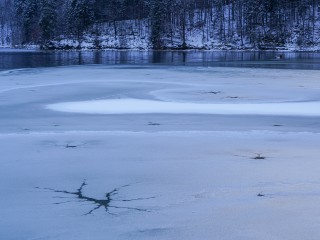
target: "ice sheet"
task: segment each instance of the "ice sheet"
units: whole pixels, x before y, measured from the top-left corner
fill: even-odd
[[[319,160],[320,124],[318,110],[320,84],[318,71],[303,71],[221,68],[123,66],[83,66],[62,68],[21,70],[0,73],[0,216],[0,240],[25,240],[51,239],[60,240],[112,240],[143,239],[174,240],[178,239],[269,240],[319,240],[319,232],[320,212],[319,208],[320,196]],[[83,105],[89,103],[109,103],[108,107],[126,114],[88,114],[83,112]],[[60,103],[79,103],[80,113],[49,110],[45,106],[55,106]],[[201,107],[205,113],[217,111],[216,106],[225,106],[220,114],[197,114],[196,110]],[[136,115],[139,104],[143,111]],[[226,105],[229,109],[231,115],[226,114]],[[247,106],[256,107],[248,110]]]

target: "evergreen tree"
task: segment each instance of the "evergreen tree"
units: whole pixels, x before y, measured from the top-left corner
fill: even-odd
[[[81,44],[83,34],[94,22],[94,4],[93,0],[72,0],[69,11],[69,17],[68,22],[71,33],[76,34],[79,45],[79,49]]]
[[[41,13],[39,23],[41,29],[41,33],[42,39],[44,42],[53,38],[54,37],[54,33],[57,22],[56,1],[54,0],[41,0],[41,6],[40,11]]]
[[[150,15],[149,15],[151,26],[151,34],[150,39],[154,49],[160,49],[164,48],[163,40],[162,38],[165,31],[166,11],[166,0],[151,0],[149,1]]]
[[[39,33],[38,16],[39,16],[38,1],[36,0],[15,0],[15,5],[16,17],[21,20],[20,21],[21,27],[22,28],[23,42],[28,43],[37,41],[39,37]]]

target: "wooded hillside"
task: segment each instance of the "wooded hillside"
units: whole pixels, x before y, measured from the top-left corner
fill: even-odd
[[[0,0],[0,45],[10,45],[39,44],[47,48],[147,48],[162,49],[169,48],[242,49],[249,48],[260,49],[287,48],[294,47],[317,48],[320,44],[320,9],[319,0],[167,0],[30,0]]]

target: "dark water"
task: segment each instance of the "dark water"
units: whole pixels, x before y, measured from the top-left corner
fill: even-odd
[[[51,67],[73,65],[100,64],[110,65],[111,64],[128,64],[147,65],[151,64],[164,65],[208,66],[231,67],[281,68],[284,69],[320,69],[320,53],[308,53],[304,52],[294,53],[283,53],[284,59],[276,59],[276,56],[279,56],[280,52],[225,52],[195,51],[84,51],[80,52],[76,51],[60,51],[56,52],[32,51],[0,50],[0,71],[4,70],[24,68]]]

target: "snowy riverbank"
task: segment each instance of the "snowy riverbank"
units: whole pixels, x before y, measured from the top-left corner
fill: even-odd
[[[152,50],[152,44],[149,39],[149,37],[144,35],[142,36],[119,36],[107,35],[96,37],[97,36],[86,35],[80,42],[74,39],[62,38],[58,40],[53,40],[40,47],[47,50],[73,50],[77,49],[88,50],[105,50],[112,49],[125,50],[123,49],[132,50]],[[248,43],[242,44],[234,42],[235,43],[224,43],[214,39],[202,40],[201,35],[197,36],[196,34],[186,41],[186,45],[183,49],[181,40],[173,40],[175,41],[164,40],[166,43],[163,48],[167,50],[200,50],[223,51],[282,51],[299,52],[297,51],[315,52],[320,51],[320,43],[315,44],[308,46],[302,46],[296,43],[292,42],[280,45],[274,44],[260,44],[258,47]]]
[[[0,199],[0,239],[34,239],[81,240],[172,239],[201,240],[222,239],[296,240],[305,239],[316,240],[320,237],[318,225],[320,213],[318,206],[320,200],[319,153],[320,128],[318,107],[312,107],[311,103],[318,103],[320,90],[319,71],[234,68],[141,66],[93,66],[86,66],[11,70],[0,72],[0,139],[1,147],[0,174],[0,191],[4,194]],[[215,106],[224,104],[231,107],[216,112]],[[85,104],[99,102],[98,111],[90,112],[94,106]],[[200,106],[206,106],[201,115],[197,112]],[[245,109],[246,104],[254,106],[249,112]],[[110,108],[123,110],[115,115]],[[163,104],[164,111],[160,111],[157,104]],[[288,114],[288,104],[295,114]],[[140,103],[143,111],[137,112]]]

